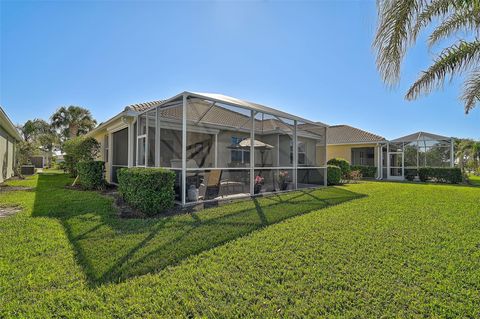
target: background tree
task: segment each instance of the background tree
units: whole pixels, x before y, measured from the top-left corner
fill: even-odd
[[[70,106],[66,107],[61,107],[52,115],[51,120],[52,126],[60,131],[60,133],[64,139],[69,139],[85,134],[91,130],[95,127],[97,122],[92,116],[89,110],[78,106]]]
[[[476,141],[469,139],[458,139],[455,146],[456,151],[456,155],[459,167],[463,170],[466,169],[471,171],[478,172],[480,168],[480,141]]]
[[[57,132],[47,121],[40,119],[36,119],[32,120],[29,120],[22,125],[18,125],[17,127],[24,139],[25,143],[29,144],[29,146],[25,145],[21,146],[22,152],[25,156],[19,155],[25,158],[28,154],[27,162],[31,156],[38,154],[40,150],[44,152],[42,155],[47,157],[47,163],[49,165],[52,152],[60,143],[60,140]],[[22,164],[26,164],[25,160]]]
[[[409,89],[405,97],[408,101],[415,99],[422,94],[428,94],[431,90],[442,87],[447,76],[453,77],[467,73],[463,89],[462,98],[466,114],[473,109],[480,99],[480,0],[377,0],[379,20],[376,34],[373,45],[377,55],[377,67],[384,81],[390,85],[398,84],[400,77],[400,66],[408,48],[415,43],[421,31],[427,28],[432,30],[428,38],[428,44],[430,48],[441,42],[455,41],[441,51],[428,69],[423,71],[415,82]]]
[[[17,125],[17,129],[21,134],[25,141],[32,142],[34,141],[37,136],[48,132],[51,131],[51,125],[47,122],[44,120],[36,118],[36,119],[26,121],[23,125]]]

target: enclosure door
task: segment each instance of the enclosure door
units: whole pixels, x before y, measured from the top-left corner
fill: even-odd
[[[112,153],[112,159],[111,182],[113,183],[118,183],[117,174],[118,169],[124,167],[128,167],[128,128],[126,128],[115,132],[112,135],[112,142],[113,146]]]
[[[404,178],[403,175],[403,164],[404,160],[403,156],[404,156],[403,152],[389,152],[388,155],[388,167],[387,171],[388,175],[388,179],[397,180],[401,180]]]

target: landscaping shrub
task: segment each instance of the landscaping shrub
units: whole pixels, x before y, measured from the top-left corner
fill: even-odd
[[[95,139],[91,137],[77,137],[72,139],[65,142],[63,146],[64,150],[66,154],[64,157],[66,167],[68,171],[72,177],[77,177],[77,164],[82,161],[93,161],[96,159],[101,147],[100,143]]]
[[[377,172],[377,168],[374,166],[356,165],[351,165],[350,168],[353,171],[360,171],[361,174],[363,178],[375,178],[376,172]]]
[[[445,183],[450,183],[454,184],[462,182],[463,179],[461,169],[459,168],[439,168],[427,167],[423,167],[418,169],[418,173],[419,177],[422,182],[431,181]]]
[[[330,165],[338,166],[341,170],[342,178],[346,180],[351,169],[350,168],[350,163],[346,160],[342,158],[333,158],[328,161],[327,164]]]
[[[104,177],[104,171],[105,163],[102,161],[85,161],[77,163],[78,182],[83,189],[90,190],[99,190],[104,188],[106,183]]]
[[[348,180],[351,181],[356,182],[362,179],[363,177],[363,176],[360,170],[352,170],[348,175]]]
[[[342,177],[342,172],[340,167],[333,165],[328,165],[327,170],[327,181],[328,185],[336,185],[340,184]]]
[[[175,174],[173,171],[156,168],[146,168],[136,167],[134,168],[123,168],[118,171],[118,175],[119,191],[124,200],[132,207],[139,210],[148,216],[151,216],[160,213],[166,209],[173,207],[174,201],[174,190]]]
[[[405,173],[405,179],[409,181],[413,181],[417,175],[418,173],[417,169],[405,169],[404,175]]]

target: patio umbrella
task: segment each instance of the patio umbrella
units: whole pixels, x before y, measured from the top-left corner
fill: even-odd
[[[255,140],[254,139],[253,145],[255,149],[263,150],[267,150],[272,149],[275,147],[261,141]],[[251,138],[246,138],[239,143],[239,146],[242,148],[250,148],[251,146]]]
[[[264,163],[264,154],[266,150],[270,150],[275,148],[271,145],[258,140],[254,140],[253,145],[254,149],[259,150],[261,155],[261,162]],[[251,138],[246,138],[239,143],[238,148],[249,150],[251,146]]]

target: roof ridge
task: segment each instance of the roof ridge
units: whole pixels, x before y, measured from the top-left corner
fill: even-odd
[[[143,102],[139,103],[131,104],[126,106],[125,109],[128,109],[136,111],[143,111],[147,110],[151,108],[159,105],[165,101],[165,99],[160,99],[162,100],[156,100]]]

